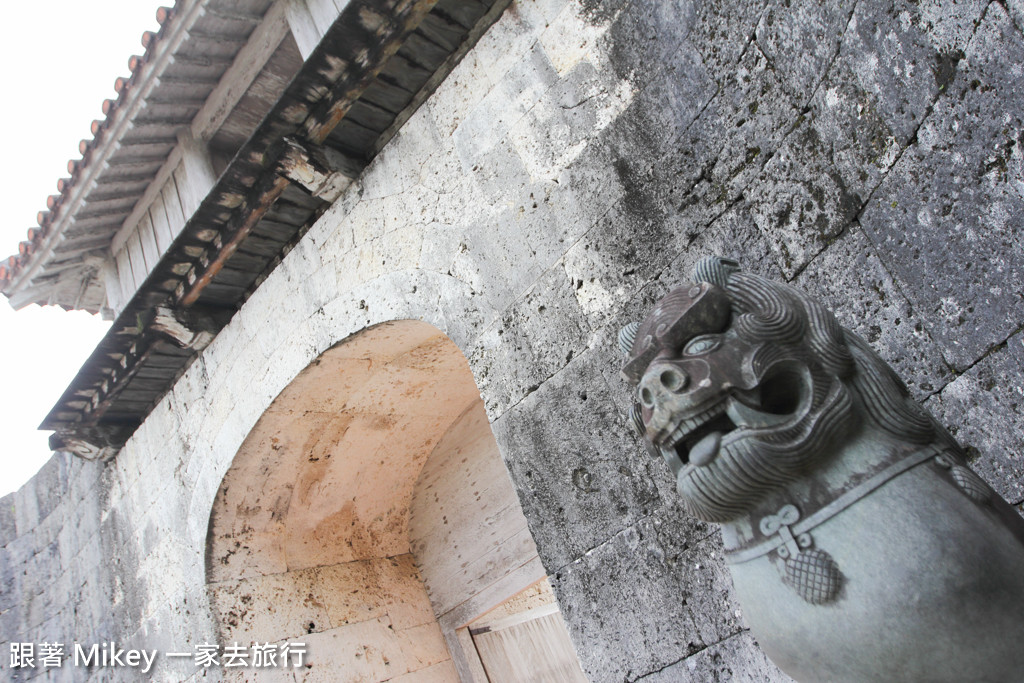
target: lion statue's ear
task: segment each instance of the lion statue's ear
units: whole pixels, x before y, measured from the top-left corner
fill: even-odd
[[[634,321],[621,328],[618,335],[618,343],[620,351],[624,356],[630,356],[637,332],[641,322]]]
[[[725,288],[731,275],[739,271],[740,267],[738,262],[732,259],[718,256],[706,256],[695,265],[693,273],[695,283],[706,282]]]

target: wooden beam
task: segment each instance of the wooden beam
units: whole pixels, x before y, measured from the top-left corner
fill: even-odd
[[[319,43],[324,34],[316,24],[306,0],[286,0],[286,10],[288,23],[292,36],[295,41],[303,60],[307,59]]]
[[[49,447],[54,451],[66,451],[89,460],[95,460],[106,461],[113,457],[120,449],[137,427],[137,424],[114,424],[98,426],[77,426],[55,432],[49,439]]]
[[[365,163],[347,156],[330,148],[305,146],[294,138],[286,138],[284,151],[279,161],[279,173],[302,186],[312,195],[333,203],[362,171]]]
[[[238,102],[256,78],[289,31],[287,12],[291,0],[277,0],[268,10],[259,26],[253,31],[245,45],[240,49],[236,57],[193,120],[191,127],[192,137],[207,143],[220,128]]]
[[[201,140],[183,132],[179,137],[179,146],[182,151],[180,164],[174,176],[182,206],[183,215],[188,219],[193,215],[216,184],[217,179],[208,150]]]
[[[117,275],[117,268],[113,259],[108,259],[100,271],[105,286],[107,306],[114,311],[115,316],[120,313],[125,302],[122,296],[120,285]]]
[[[348,48],[354,52],[364,48],[371,53],[366,59],[368,66],[356,81],[342,79],[325,101],[304,123],[306,138],[316,144],[322,144],[330,133],[342,120],[352,105],[377,76],[391,57],[397,52],[403,43],[435,5],[438,0],[407,0],[395,14],[384,21],[382,17],[370,11],[363,5],[358,8],[346,7],[342,14],[352,14],[351,20],[377,39],[374,44],[364,46],[352,45]]]
[[[153,320],[149,326],[153,331],[168,338],[181,348],[199,352],[210,343],[221,326],[216,325],[213,321],[197,312],[186,312],[174,311],[166,307],[157,307]]]
[[[190,271],[185,282],[180,284],[175,294],[179,304],[183,306],[191,306],[197,301],[203,290],[210,283],[226,262],[280,195],[288,186],[290,182],[287,178],[276,175],[258,195],[251,207],[245,208],[237,215],[237,226],[224,231],[217,244],[213,245]]]

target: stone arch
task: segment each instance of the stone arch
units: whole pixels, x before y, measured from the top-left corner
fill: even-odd
[[[556,609],[523,514],[493,438],[477,387],[465,357],[451,339],[429,323],[407,320],[379,324],[361,331],[325,351],[291,381],[264,412],[241,445],[222,480],[212,507],[207,538],[207,588],[222,646],[233,644],[305,642],[308,667],[330,670],[331,680],[399,680],[406,675],[422,680],[485,680],[467,624],[487,612],[498,615],[540,607]],[[492,609],[519,593],[511,608]]]

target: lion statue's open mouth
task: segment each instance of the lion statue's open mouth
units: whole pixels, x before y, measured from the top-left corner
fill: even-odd
[[[712,462],[722,447],[727,448],[740,439],[769,436],[774,433],[796,425],[807,413],[811,406],[809,391],[802,391],[807,385],[802,374],[787,368],[778,371],[753,390],[736,390],[711,404],[674,416],[670,432],[652,439],[661,449],[672,451],[683,465],[705,466]]]
[[[651,446],[665,457],[677,475],[677,487],[691,513],[707,521],[726,521],[742,515],[768,491],[800,477],[816,458],[825,457],[827,444],[853,429],[858,421],[846,380],[853,374],[854,360],[841,327],[827,310],[795,289],[738,270],[736,263],[715,258],[698,267],[697,282],[671,291],[644,321],[624,329],[619,341],[628,357],[622,374],[638,388],[632,421]]]

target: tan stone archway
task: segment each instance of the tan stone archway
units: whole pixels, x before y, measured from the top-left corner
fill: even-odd
[[[555,608],[537,553],[486,418],[473,376],[460,349],[436,327],[418,321],[397,321],[370,327],[324,352],[281,392],[248,435],[223,479],[211,511],[207,555],[208,590],[222,645],[303,642],[309,654],[299,680],[406,681],[485,680],[467,625],[487,612],[507,620],[505,612]],[[242,668],[224,671],[229,678],[248,679],[257,671]],[[521,597],[495,610],[516,593]]]

